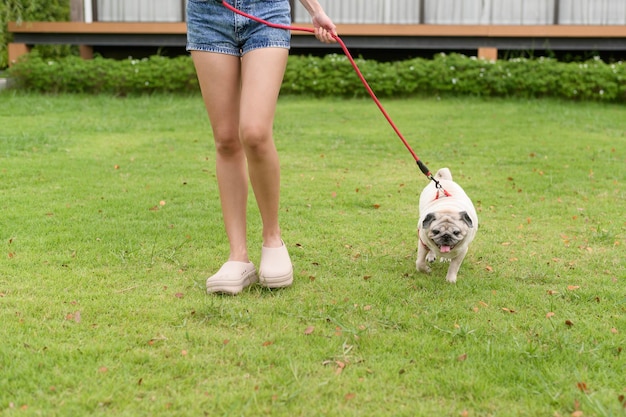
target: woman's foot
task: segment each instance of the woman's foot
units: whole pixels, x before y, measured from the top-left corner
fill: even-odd
[[[243,289],[257,282],[258,278],[254,265],[250,262],[227,261],[220,269],[217,273],[207,279],[206,286],[208,293],[223,293],[233,295],[240,293]]]
[[[259,276],[260,284],[268,288],[283,288],[291,285],[293,281],[293,268],[290,257],[285,244],[282,241],[282,246],[274,248],[262,247],[261,262],[260,261]]]

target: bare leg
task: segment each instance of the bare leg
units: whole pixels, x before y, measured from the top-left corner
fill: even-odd
[[[250,178],[263,223],[263,244],[259,269],[259,280],[262,285],[269,288],[281,288],[291,285],[293,281],[293,267],[286,247],[282,242],[278,219],[279,205],[280,172],[278,155],[273,138],[273,123],[278,95],[287,61],[288,50],[278,48],[265,48],[249,52],[242,58],[242,85],[240,123],[240,134],[247,158]]]
[[[278,154],[273,139],[273,124],[277,100],[287,61],[288,50],[281,48],[264,48],[251,51],[243,56],[242,61],[240,120],[240,135],[247,157],[250,179],[263,223],[263,246],[271,248],[282,246],[278,217],[279,206],[280,171]]]
[[[293,278],[293,269],[287,249],[281,239],[278,217],[279,208],[280,174],[279,160],[273,137],[273,124],[278,96],[288,57],[288,50],[283,48],[263,48],[249,52],[242,58],[227,55],[203,52],[192,52],[204,100],[213,130],[217,153],[216,161],[218,182],[223,215],[230,246],[229,261],[215,274],[207,279],[207,291],[235,294],[258,280],[266,287],[279,288],[291,285]],[[248,175],[253,188],[263,225],[263,244],[259,277],[248,257],[246,238],[246,210],[248,190]]]
[[[213,131],[216,149],[216,169],[222,212],[230,248],[229,261],[249,262],[246,235],[246,211],[248,191],[248,178],[245,153],[239,136],[240,74],[241,61],[239,57],[222,54],[192,51],[192,55],[198,76],[203,97]]]

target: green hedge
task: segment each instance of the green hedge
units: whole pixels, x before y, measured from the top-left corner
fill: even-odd
[[[91,60],[84,60],[76,56],[70,56],[59,59],[43,58],[36,53],[32,53],[14,65],[7,71],[14,87],[30,91],[48,93],[105,93],[121,95],[156,92],[180,92],[195,91],[199,88],[193,64],[190,58],[186,56],[171,58],[156,56],[139,60],[134,59],[120,60],[108,59],[97,57]]]
[[[428,95],[465,95],[503,97],[553,97],[577,100],[591,100],[615,102],[626,102],[626,66],[623,62],[605,63],[599,59],[576,63],[565,63],[546,58],[501,60],[494,62],[456,54],[440,54],[431,59],[415,59],[385,63],[372,60],[357,59],[357,64],[378,97]],[[101,58],[86,61],[72,56],[56,60],[42,57],[34,52],[7,71],[17,87],[31,91],[50,93],[70,92],[115,94],[120,95],[156,92],[182,92],[197,91],[198,85],[192,61],[188,56],[169,58],[156,56],[139,60],[130,59],[121,61]],[[317,57],[290,56],[281,94],[303,94],[317,96],[359,97],[368,95],[346,57],[342,55],[332,54],[321,58]]]
[[[0,3],[0,69],[6,68],[8,64],[8,59],[7,44],[11,41],[11,37],[7,30],[7,23],[10,21],[22,22],[20,21],[68,21],[70,17],[70,0],[2,0]],[[45,55],[53,56],[60,55],[67,55],[70,48],[66,46],[42,46],[37,49],[41,49]]]
[[[621,62],[609,64],[597,59],[579,63],[565,63],[546,58],[500,60],[495,62],[457,54],[440,54],[431,59],[418,58],[402,61],[384,63],[357,59],[357,65],[378,97],[446,94],[509,97],[555,97],[580,100],[626,101],[626,64]],[[322,95],[363,96],[367,93],[344,55],[329,55],[323,58],[291,58],[284,80],[282,92],[287,93]]]

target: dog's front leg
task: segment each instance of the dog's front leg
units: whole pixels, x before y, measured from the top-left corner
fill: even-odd
[[[430,251],[428,247],[421,242],[419,242],[418,246],[418,250],[416,263],[416,267],[418,271],[425,273],[430,273],[432,268],[427,264],[426,260],[427,256]]]
[[[452,283],[456,283],[458,273],[460,269],[462,263],[468,251],[468,248],[466,248],[455,257],[451,261],[447,273],[446,278],[447,282]]]

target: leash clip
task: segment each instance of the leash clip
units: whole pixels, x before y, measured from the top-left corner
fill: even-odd
[[[437,190],[443,190],[443,186],[441,185],[440,181],[438,181],[435,177],[431,175],[430,178],[430,180],[434,182]]]
[[[416,157],[416,162],[419,168],[424,175],[428,178],[435,183],[435,186],[437,190],[437,198],[439,197],[439,193],[442,192],[444,196],[449,197],[451,196],[451,194],[445,190],[441,184],[434,176],[423,162],[417,158]]]
[[[439,198],[441,192],[444,195],[442,196],[449,197],[452,195],[447,191],[446,191],[441,183],[432,175],[430,175],[429,179],[435,183],[435,185],[437,192],[437,197],[435,198]]]

